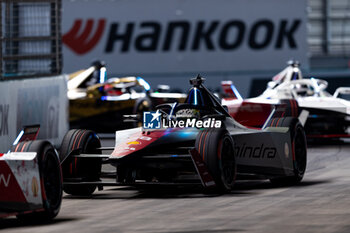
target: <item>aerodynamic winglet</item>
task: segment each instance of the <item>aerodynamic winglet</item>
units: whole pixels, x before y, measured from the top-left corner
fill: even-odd
[[[195,149],[193,149],[189,151],[191,155],[192,160],[195,166],[197,172],[200,178],[202,185],[207,188],[214,187],[216,186],[216,184],[214,180],[210,174],[205,164],[201,158],[199,152]]]
[[[305,110],[302,110],[298,118],[300,122],[302,125],[303,126],[305,126],[305,124],[309,115],[309,111]]]
[[[26,141],[32,141],[36,140],[37,137],[40,129],[40,125],[32,125],[28,126],[24,126],[22,131],[19,133],[14,142],[13,145],[16,145],[21,142]]]

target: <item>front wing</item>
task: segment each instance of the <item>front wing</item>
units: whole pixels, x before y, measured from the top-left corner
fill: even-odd
[[[15,215],[43,210],[42,187],[42,182],[40,178],[39,168],[38,164],[37,153],[33,152],[12,152],[5,154],[0,154],[0,217],[5,217],[11,215]]]

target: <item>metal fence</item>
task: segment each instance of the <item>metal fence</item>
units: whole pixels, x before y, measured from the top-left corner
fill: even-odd
[[[350,0],[308,0],[308,15],[309,21],[308,30],[309,34],[308,36],[309,50],[311,57],[316,57],[320,56],[327,57],[350,57]]]
[[[1,57],[0,62],[0,80],[9,79],[55,75],[61,73],[62,63],[61,40],[61,0],[2,0],[0,4],[0,53]]]

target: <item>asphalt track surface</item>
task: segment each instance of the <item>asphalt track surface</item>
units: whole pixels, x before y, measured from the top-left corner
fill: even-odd
[[[293,187],[275,187],[267,181],[239,181],[232,193],[223,195],[203,194],[198,190],[194,189],[167,190],[161,189],[155,189],[146,192],[128,188],[108,188],[103,191],[95,192],[90,198],[81,198],[65,195],[63,201],[61,211],[57,218],[51,223],[41,224],[25,224],[14,218],[0,220],[0,229],[6,232],[62,232],[150,232],[154,233],[167,232],[177,233],[194,232],[285,232],[350,232],[350,143],[347,144],[312,146],[308,149],[308,163],[307,172],[302,183]],[[113,145],[113,140],[103,140],[104,145]]]

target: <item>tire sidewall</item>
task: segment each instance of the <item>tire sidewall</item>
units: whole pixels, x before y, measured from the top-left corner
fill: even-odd
[[[224,140],[229,140],[232,148],[232,153],[234,152],[233,147],[234,149],[233,139],[229,134],[226,129],[211,129],[207,130],[203,130],[198,136],[195,145],[195,147],[201,156],[209,171],[216,183],[219,189],[224,191],[228,191],[232,189],[234,185],[235,181],[236,173],[237,169],[236,168],[235,157],[233,153],[232,157],[234,164],[234,173],[232,179],[232,181],[229,185],[226,181],[223,170],[224,164],[221,155],[223,151]]]
[[[43,172],[44,168],[42,167],[49,158],[49,155],[54,160],[58,167],[57,171],[59,175],[58,179],[60,180],[59,197],[57,198],[59,198],[58,202],[54,205],[48,201],[43,199],[43,201],[44,207],[46,211],[50,216],[52,218],[56,216],[59,212],[62,200],[62,198],[63,192],[62,194],[63,189],[62,180],[63,182],[61,168],[58,156],[53,147],[47,141],[39,158],[41,157],[41,162],[39,159],[39,164],[43,165],[38,167],[41,169],[40,174],[42,182],[42,194],[44,197],[44,192],[47,199],[47,191],[44,182],[44,176]]]
[[[38,161],[40,179],[41,187],[41,192],[43,204],[44,212],[38,212],[38,217],[42,218],[46,220],[50,220],[54,218],[59,213],[61,205],[63,193],[62,176],[62,172],[60,164],[58,155],[51,143],[47,141],[43,141],[39,140],[39,141],[28,142],[31,144],[27,148],[26,152],[36,152]],[[46,162],[48,159],[52,159],[57,166],[57,170],[55,172],[57,176],[55,181],[59,182],[59,186],[57,187],[58,193],[56,193],[57,197],[55,205],[48,200],[47,195],[48,194],[46,189],[44,180],[46,175],[49,174],[44,174],[45,170]],[[49,172],[54,172],[53,170]]]
[[[221,172],[222,176],[222,181],[225,186],[226,191],[227,190],[231,190],[234,186],[236,178],[236,172],[237,170],[235,156],[233,153],[232,160],[233,158],[234,164],[234,168],[233,166],[234,172],[231,183],[227,183],[225,178],[223,174],[223,169],[224,161],[219,156],[219,165]],[[221,155],[223,152],[224,140],[228,140],[231,147],[232,154],[233,152],[234,154],[234,143],[232,137],[227,133],[225,133],[224,136],[223,140],[220,141],[220,145]]]
[[[293,161],[293,165],[294,173],[297,178],[301,180],[303,177],[306,169],[307,163],[307,142],[305,133],[303,128],[299,121],[298,121],[294,124],[293,131],[291,131],[291,136],[294,153],[294,156],[295,160]],[[298,150],[296,143],[297,140],[302,140],[303,142],[303,146],[302,150],[304,150],[305,155],[303,155],[297,154],[297,148]],[[303,165],[298,163],[298,159],[301,159],[304,164],[304,168],[300,169],[299,167]],[[303,156],[303,158],[299,158],[299,156]]]
[[[300,181],[303,177],[306,169],[307,159],[307,142],[305,132],[303,127],[299,121],[298,118],[291,117],[287,117],[287,118],[283,123],[282,127],[287,127],[288,125],[290,132],[291,141],[293,152],[292,150],[293,156],[293,168],[294,176],[296,179],[296,181]],[[305,151],[305,155],[303,159],[305,164],[304,170],[303,168],[301,172],[299,169],[300,164],[298,164],[297,158],[302,155],[297,154],[297,150],[296,139],[297,141],[299,136],[300,138],[299,139],[303,141],[303,148],[301,148]]]

